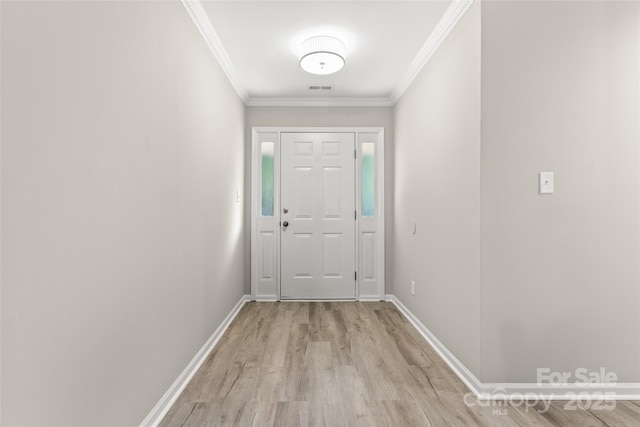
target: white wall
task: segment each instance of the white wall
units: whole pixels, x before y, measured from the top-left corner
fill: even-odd
[[[580,367],[596,371],[601,367],[617,373],[620,382],[640,382],[640,201],[639,158],[640,4],[636,2],[483,2],[482,11],[482,360],[482,379],[486,382],[536,382],[536,367],[571,372]],[[555,172],[555,195],[538,195],[538,171]]]
[[[135,425],[140,423],[243,294],[243,204],[235,204],[235,190],[244,186],[244,109],[180,2],[64,2],[2,2],[2,410],[1,425]]]
[[[483,2],[474,4],[395,107],[395,220],[393,293],[484,383],[536,383],[538,367],[570,373],[581,367],[597,372],[602,367],[617,374],[619,382],[640,383],[640,87],[640,4],[636,2]],[[538,195],[538,174],[541,170],[555,172],[555,195]],[[417,296],[411,296],[409,280],[417,280]],[[409,235],[411,221],[417,221],[417,235]]]
[[[395,107],[395,222],[393,232],[394,271],[391,290],[476,376],[480,371],[480,46],[480,7],[474,4],[453,30]],[[416,296],[411,295],[411,280],[416,281]],[[411,234],[415,222],[417,233]]]
[[[247,171],[251,171],[251,128],[259,126],[304,127],[384,127],[385,161],[385,224],[386,232],[385,239],[389,243],[393,224],[393,164],[394,148],[393,111],[392,107],[246,107],[246,150],[245,167]],[[386,252],[385,271],[387,287],[392,279],[392,255],[391,247],[387,245]],[[245,223],[250,225],[251,217],[250,207],[247,203],[245,214]],[[246,252],[245,259],[245,265],[248,272],[250,268],[250,251]],[[250,278],[247,274],[245,286],[245,293],[250,294]],[[248,182],[244,192],[250,195],[250,186]],[[249,247],[249,236],[244,244]]]

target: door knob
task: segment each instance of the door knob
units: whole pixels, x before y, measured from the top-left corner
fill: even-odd
[[[282,227],[288,227],[289,224],[288,221],[284,221],[282,225],[284,226]]]
[[[284,214],[288,213],[288,208],[284,208],[283,211],[283,213],[286,213]]]

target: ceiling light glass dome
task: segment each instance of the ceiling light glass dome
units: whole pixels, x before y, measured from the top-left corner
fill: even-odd
[[[335,73],[343,68],[345,64],[345,46],[343,42],[335,37],[327,36],[316,36],[307,39],[301,43],[300,56],[299,62],[302,69],[313,74],[323,75]]]

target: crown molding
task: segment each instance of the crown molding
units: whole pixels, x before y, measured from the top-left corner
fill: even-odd
[[[237,79],[235,70],[221,42],[199,0],[181,0],[184,7],[203,37],[207,45],[220,65],[227,77],[230,83],[242,101],[246,104],[249,97],[247,92]]]
[[[442,18],[438,23],[418,54],[391,96],[392,105],[395,105],[433,55],[455,26],[461,19],[472,4],[474,0],[452,0],[452,1]]]
[[[337,98],[263,97],[251,97],[237,79],[235,70],[221,42],[199,0],[180,0],[226,75],[230,83],[242,101],[247,106],[311,106],[320,107],[343,106],[394,106],[424,67],[435,52],[472,4],[474,0],[452,0],[442,19],[438,23],[396,88],[390,97],[343,97]]]
[[[254,97],[248,99],[244,104],[249,107],[272,106],[276,106],[289,107],[293,106],[308,107],[332,107],[336,106],[347,107],[384,107],[393,106],[391,99],[382,97],[316,97],[312,98],[292,97]]]

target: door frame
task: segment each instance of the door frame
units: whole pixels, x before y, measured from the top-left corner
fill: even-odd
[[[355,244],[356,300],[385,300],[385,269],[384,174],[384,127],[252,127],[251,160],[251,299],[263,301],[280,301],[280,295],[280,147],[281,133],[354,133],[356,148],[355,172],[356,234]],[[361,214],[362,202],[362,147],[363,143],[374,143],[374,159],[375,217],[363,218]],[[263,142],[273,142],[273,162],[274,166],[273,183],[273,216],[261,216],[261,148]]]

